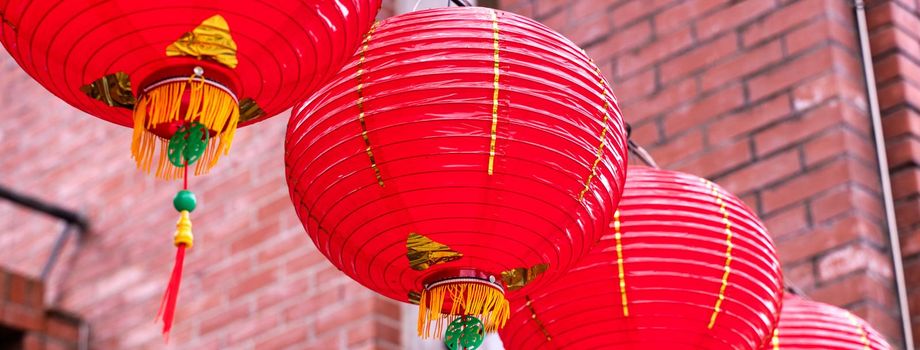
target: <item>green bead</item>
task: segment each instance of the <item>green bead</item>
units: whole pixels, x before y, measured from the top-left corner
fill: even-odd
[[[186,190],[180,190],[176,195],[173,200],[174,207],[178,211],[186,211],[191,212],[195,210],[197,203],[197,201],[194,193],[190,191]]]

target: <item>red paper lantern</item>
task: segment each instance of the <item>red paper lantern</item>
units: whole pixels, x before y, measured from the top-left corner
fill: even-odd
[[[512,316],[507,327],[500,333],[507,349],[751,349],[759,349],[775,326],[782,293],[782,280],[778,258],[770,238],[757,216],[737,198],[711,182],[688,174],[633,166],[629,171],[622,199],[609,231],[598,246],[574,269],[548,288],[530,293],[512,301]]]
[[[540,24],[522,16],[484,8],[443,8],[395,16],[371,30],[354,59],[331,83],[294,114],[289,125],[286,146],[287,179],[295,207],[314,243],[338,268],[367,287],[394,299],[421,303],[419,333],[425,337],[459,315],[483,316],[486,330],[501,327],[508,312],[505,291],[512,294],[550,280],[569,269],[605,232],[620,194],[625,175],[625,134],[622,119],[610,88],[595,65],[574,44]]]
[[[149,171],[155,166],[160,177],[179,178],[182,170],[166,161],[166,142],[180,127],[193,122],[201,123],[210,133],[208,149],[197,164],[197,173],[204,173],[229,149],[235,129],[280,113],[314,91],[347,61],[374,19],[381,0],[236,1],[165,0],[161,1],[120,0],[95,2],[86,1],[10,0],[2,4],[0,40],[24,70],[55,95],[81,110],[105,120],[135,129],[132,150],[140,168]]]
[[[166,334],[170,328],[180,282],[185,250],[193,245],[190,214],[196,206],[195,196],[186,189],[189,167],[194,165],[196,174],[203,174],[212,168],[221,156],[228,153],[237,127],[251,124],[284,111],[315,90],[348,60],[373,22],[381,0],[235,1],[165,0],[155,1],[117,0],[97,1],[7,0],[0,7],[0,41],[24,70],[55,95],[83,111],[110,122],[134,128],[131,150],[139,168],[148,172],[155,168],[157,176],[168,179],[185,178],[183,189],[175,198],[174,206],[181,213],[173,240],[177,248],[176,263],[161,308]]]
[[[790,295],[784,298],[782,309],[778,326],[774,331],[770,341],[763,346],[761,350],[781,350],[804,349],[837,350],[887,350],[892,348],[880,334],[863,320],[844,310],[837,307],[818,302],[806,300],[799,297]]]

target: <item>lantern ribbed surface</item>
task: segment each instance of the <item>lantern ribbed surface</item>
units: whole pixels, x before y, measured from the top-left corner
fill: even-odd
[[[506,349],[758,349],[776,325],[782,292],[782,281],[779,263],[771,238],[756,215],[737,198],[720,187],[702,178],[677,172],[639,167],[630,167],[622,199],[608,231],[599,244],[579,265],[551,286],[512,300],[512,316],[501,335]]]
[[[166,56],[168,46],[210,17],[220,14],[229,26],[230,35],[238,47],[236,68],[205,62],[206,73],[220,70],[221,84],[233,90],[239,100],[252,99],[264,112],[256,119],[240,121],[244,125],[280,113],[314,91],[343,65],[354,52],[362,35],[372,24],[381,0],[231,1],[177,0],[155,1],[118,0],[114,1],[79,1],[11,0],[3,2],[0,34],[3,44],[24,70],[55,95],[87,113],[124,126],[133,126],[130,109],[112,107],[87,96],[80,88],[103,76],[120,72],[128,74],[135,97],[148,80],[175,65],[195,64],[196,57]],[[186,78],[193,73],[190,69],[180,72]]]
[[[382,22],[367,35],[355,58],[328,86],[296,110],[289,123],[285,156],[290,192],[299,217],[320,251],[338,268],[367,287],[396,300],[422,302],[420,333],[430,334],[423,321],[459,314],[483,314],[488,331],[502,326],[503,293],[513,294],[553,280],[569,268],[603,236],[619,198],[625,176],[625,130],[614,95],[595,65],[574,44],[539,23],[517,15],[489,9],[453,7],[407,13]],[[456,286],[463,284],[475,295],[460,297]],[[486,306],[476,305],[455,305],[467,299],[479,300]]]
[[[887,350],[892,348],[880,334],[863,320],[843,309],[819,302],[807,300],[800,297],[790,295],[784,298],[779,324],[769,342],[764,345],[761,350],[782,350],[815,349],[828,350]]]

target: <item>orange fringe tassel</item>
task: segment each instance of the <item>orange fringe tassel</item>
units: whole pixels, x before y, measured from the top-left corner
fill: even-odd
[[[510,315],[509,303],[500,289],[483,283],[473,282],[459,282],[440,285],[422,291],[419,304],[418,327],[418,335],[425,339],[441,336],[449,323],[462,316],[473,316],[478,318],[483,322],[486,332],[493,332],[503,328]],[[446,314],[442,313],[445,300],[449,300],[452,304],[450,312]]]
[[[131,151],[139,169],[149,173],[156,157],[156,176],[165,179],[177,179],[183,176],[183,167],[177,167],[170,163],[167,156],[168,141],[148,131],[161,124],[180,121],[201,123],[206,129],[217,132],[217,136],[211,137],[205,152],[195,166],[195,175],[205,174],[216,164],[221,155],[226,155],[229,151],[239,119],[239,104],[232,95],[217,87],[206,83],[203,78],[192,77],[187,80],[166,83],[145,93],[134,108],[134,130]],[[180,116],[183,98],[188,90],[189,102],[184,116]]]

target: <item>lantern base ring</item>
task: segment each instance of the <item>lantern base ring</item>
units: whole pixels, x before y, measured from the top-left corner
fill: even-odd
[[[453,283],[478,283],[487,285],[495,288],[499,290],[503,293],[505,292],[503,286],[495,281],[494,277],[490,276],[491,278],[488,280],[477,278],[466,277],[448,278],[436,281],[425,285],[425,289],[431,289],[440,286]]]
[[[482,320],[484,332],[493,332],[502,328],[510,315],[510,308],[503,286],[490,275],[474,270],[446,270],[437,276],[433,276],[434,282],[426,283],[419,300],[418,333],[421,338],[428,338],[441,336],[448,325],[459,318],[468,317],[474,317]]]
[[[200,79],[206,84],[223,91],[229,95],[237,104],[239,104],[239,100],[236,94],[228,87],[218,82],[204,77],[196,74],[196,76],[192,79]],[[187,81],[191,78],[187,77],[173,77],[157,81],[147,86],[143,89],[143,93],[145,94],[154,89],[167,84],[172,83]]]

